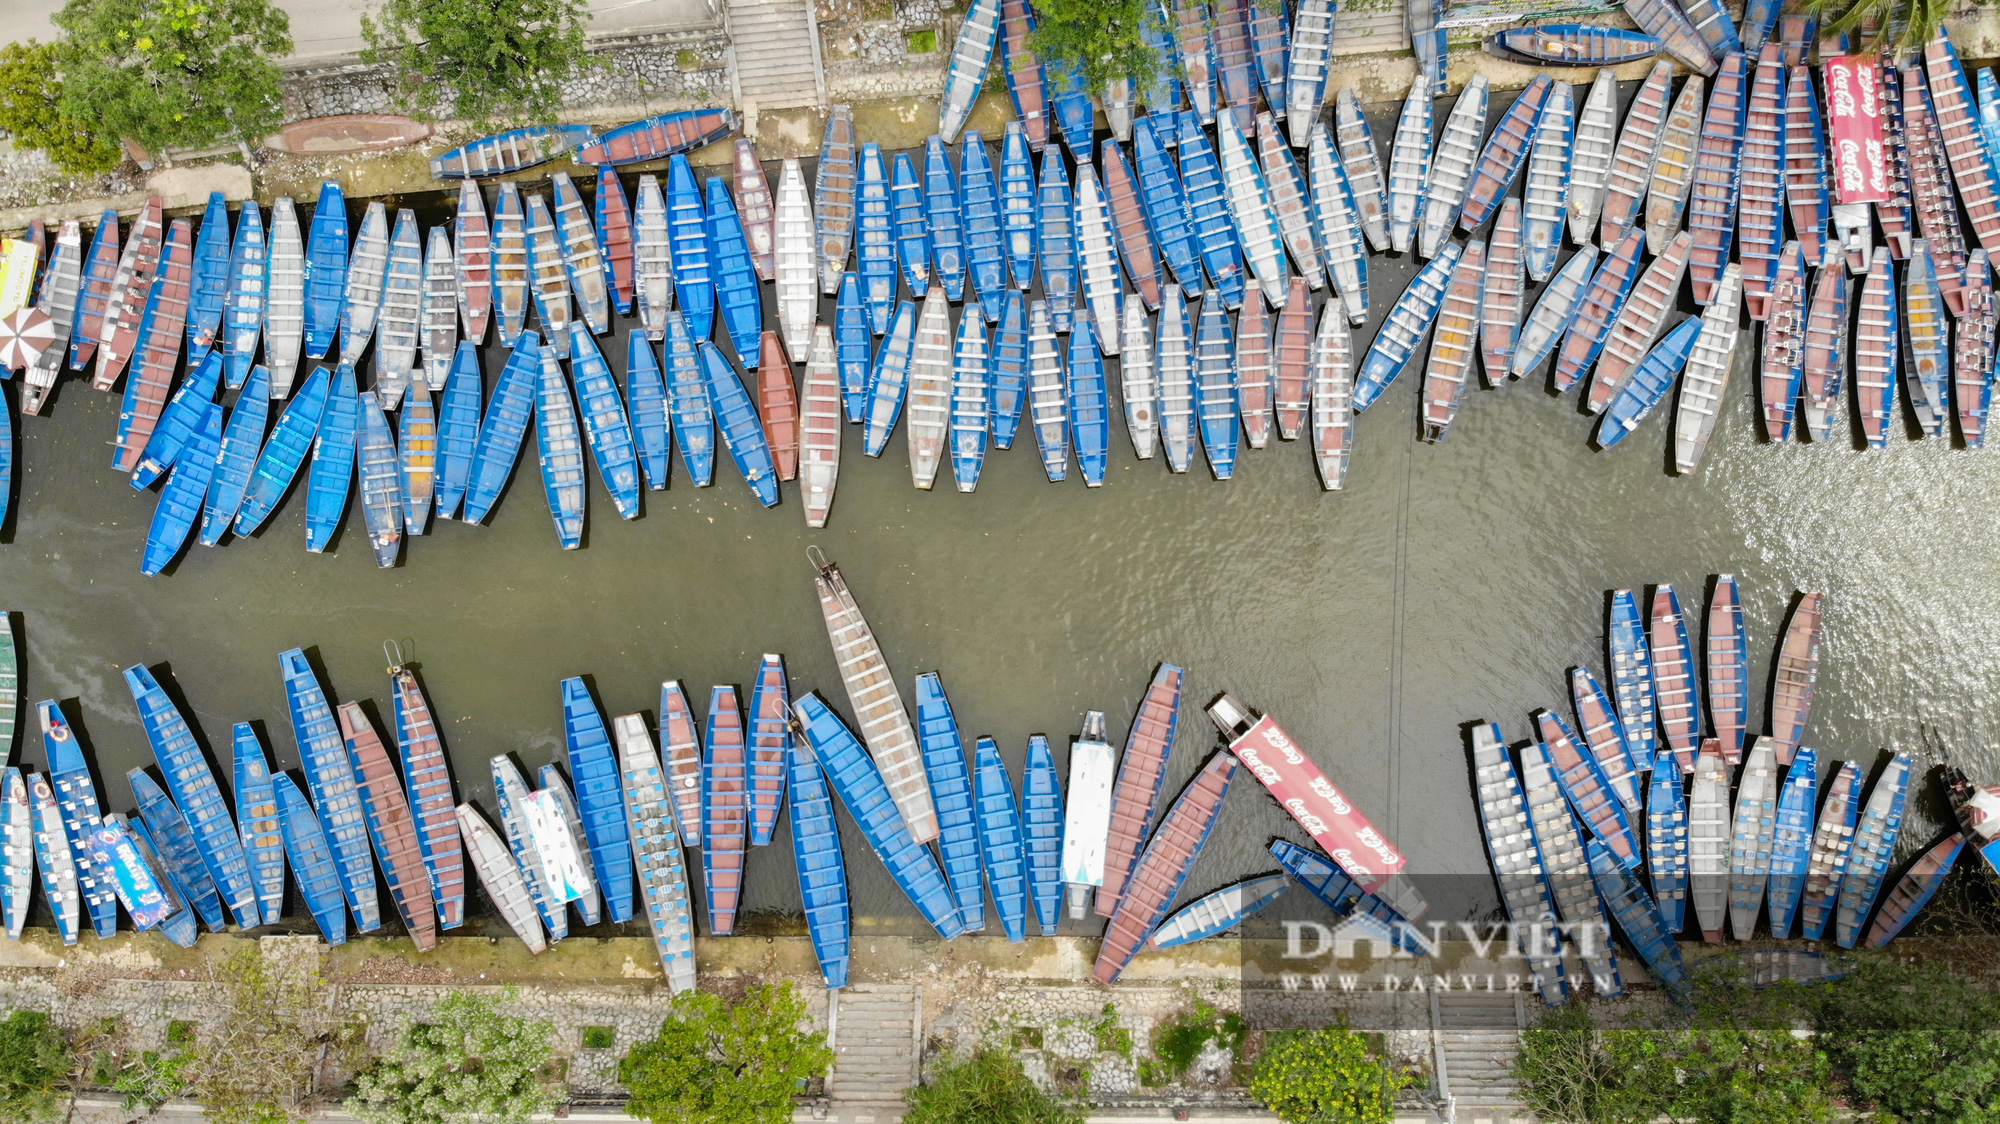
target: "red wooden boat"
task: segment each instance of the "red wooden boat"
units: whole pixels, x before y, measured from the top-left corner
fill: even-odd
[[[1936,892],[1964,847],[1964,835],[1955,832],[1933,846],[1917,859],[1885,897],[1865,940],[1868,948],[1881,948],[1894,939],[1916,916]]]
[[[113,466],[120,473],[130,473],[136,466],[169,398],[173,378],[180,356],[191,288],[192,264],[192,236],[188,219],[175,219],[170,228],[155,281],[151,330],[138,344],[144,350],[134,360],[126,395],[130,418],[122,417]],[[99,373],[103,371],[108,354],[100,354]]]
[[[1481,306],[1481,342],[1482,362],[1488,387],[1498,387],[1508,379],[1511,361],[1520,332],[1525,290],[1525,263],[1522,236],[1522,210],[1520,198],[1510,196],[1503,203],[1490,240]]]
[[[1996,197],[1995,171],[1985,147],[1967,79],[1956,50],[1943,31],[1923,51],[1936,122],[1961,201],[1981,246],[1991,252],[2000,251],[2000,197]]]
[[[622,313],[628,314],[635,304],[635,254],[631,209],[619,177],[611,166],[600,166],[596,191],[597,233],[608,269],[615,302]]]
[[[118,261],[119,224],[114,210],[105,221],[109,227],[93,237],[92,250],[85,258],[79,282],[79,296],[72,328],[73,338],[69,361],[71,369],[82,369],[95,353],[113,293],[112,286],[117,273]],[[109,240],[110,251],[102,256],[95,253],[98,236]]]
[[[428,865],[436,904],[445,930],[462,925],[466,885],[465,863],[448,766],[430,707],[413,673],[399,665],[391,671],[399,725],[399,736],[412,808],[428,840]]]
[[[149,196],[145,207],[133,225],[111,285],[110,296],[99,333],[98,366],[92,381],[93,389],[108,391],[131,359],[162,250],[162,200],[157,196]]]
[[[1658,61],[1631,103],[1610,165],[1604,206],[1600,222],[1599,242],[1603,245],[1615,244],[1627,229],[1640,224],[1641,204],[1651,179],[1670,100],[1674,66],[1669,60]]]
[[[356,776],[370,836],[394,904],[419,952],[435,949],[438,935],[436,909],[414,819],[393,765],[371,721],[357,703],[347,702],[339,706],[339,720]]]
[[[1805,326],[1805,345],[1803,382],[1805,423],[1812,440],[1823,441],[1830,436],[1830,418],[1836,409],[1843,387],[1843,376],[1847,363],[1849,292],[1849,275],[1836,261],[1820,272],[1808,310]]]
[[[1990,407],[1991,384],[1995,367],[1994,350],[1996,323],[1996,306],[1994,289],[1986,251],[1980,248],[1969,255],[1966,279],[1966,313],[1960,318],[1954,340],[1954,394],[1961,435],[1968,449],[1982,449],[1984,442],[1984,422]]]
[[[1914,238],[1911,190],[1911,166],[1902,96],[1902,71],[1896,66],[1883,64],[1876,62],[1878,76],[1879,106],[1887,160],[1889,200],[1874,206],[1891,258],[1898,260],[1908,259]],[[1857,274],[1871,267],[1865,258],[1857,264],[1850,254],[1850,269]]]
[[[1028,143],[1037,152],[1048,144],[1050,126],[1045,79],[1041,63],[1028,42],[1035,28],[1027,0],[1001,0],[1003,57],[1007,70],[1007,83]]]
[[[1460,228],[1469,234],[1485,222],[1509,191],[1520,172],[1543,105],[1554,86],[1548,75],[1538,75],[1519,94],[1490,136],[1468,187],[1459,221]]]
[[[1278,318],[1275,352],[1274,395],[1278,434],[1283,441],[1297,439],[1305,422],[1310,403],[1311,364],[1314,335],[1313,315],[1306,280],[1296,275],[1291,278],[1287,302]]]
[[[1645,241],[1644,230],[1631,229],[1599,265],[1579,301],[1568,332],[1562,341],[1554,371],[1554,387],[1558,393],[1566,393],[1578,383],[1598,358],[1619,312],[1628,300]]]
[[[623,164],[662,158],[704,146],[735,130],[738,124],[733,110],[718,108],[691,113],[668,113],[608,131],[578,148],[573,159],[581,165]]]
[[[1820,266],[1827,252],[1827,210],[1830,198],[1821,118],[1810,68],[1800,64],[1793,68],[1786,97],[1785,196],[1790,208],[1793,230],[1809,267]]]
[[[1185,669],[1169,664],[1160,665],[1139,706],[1128,736],[1113,793],[1104,864],[1104,880],[1094,899],[1097,916],[1111,918],[1151,825],[1177,726],[1179,704]]]
[[[1484,239],[1469,240],[1454,268],[1440,305],[1422,385],[1420,432],[1424,440],[1433,443],[1444,438],[1459,408],[1472,371],[1472,360],[1477,347],[1479,303],[1483,285],[1486,251]]]
[[[1654,260],[1629,294],[1599,357],[1586,402],[1588,411],[1602,414],[1651,347],[1676,304],[1692,247],[1692,232],[1681,231],[1662,255]]]
[[[1798,241],[1789,242],[1780,257],[1777,273],[1768,295],[1766,323],[1760,359],[1760,396],[1767,440],[1780,443],[1791,440],[1805,351],[1806,261]]]
[[[1770,286],[1775,278],[1784,230],[1786,68],[1777,60],[1781,49],[1773,42],[1766,44],[1761,52],[1751,94],[1737,190],[1738,260],[1742,265],[1743,296],[1752,320],[1762,322],[1768,317]]]
[[[458,288],[457,297],[465,340],[477,344],[483,344],[491,319],[493,300],[492,273],[493,263],[491,231],[483,197],[477,184],[470,179],[461,184],[453,242],[457,270]]]
[[[732,934],[741,892],[748,835],[748,781],[745,733],[736,690],[731,686],[714,687],[706,727],[706,745],[702,768],[703,822],[703,869],[711,934],[719,936]]]
[[[1272,370],[1271,317],[1260,293],[1249,293],[1246,297],[1239,315],[1234,359],[1237,399],[1246,440],[1251,448],[1264,448],[1270,435],[1272,412]]]
[[[1902,70],[1902,101],[1906,151],[1909,159],[1911,203],[1921,235],[1929,246],[1941,295],[1955,317],[1965,313],[1964,276],[1967,249],[1958,217],[1958,199],[1954,192],[1942,134],[1921,69],[1914,61]]]
[[[775,211],[773,195],[752,141],[739,137],[736,142],[733,166],[737,209],[755,270],[763,282],[775,281]]]
[[[1639,857],[1636,844],[1619,802],[1603,781],[1601,771],[1593,767],[1594,761],[1564,728],[1564,724],[1551,712],[1543,710],[1535,714],[1540,739],[1546,747],[1555,769],[1562,779],[1564,793],[1592,834],[1627,867],[1636,865]]]
[[[800,416],[791,363],[776,331],[763,332],[757,373],[759,409],[766,438],[780,481],[796,479],[799,457]]]
[[[1220,750],[1199,771],[1175,801],[1141,859],[1135,865],[1106,930],[1093,974],[1106,985],[1114,982],[1164,917],[1208,838],[1237,766],[1236,757]]]
[[[751,716],[750,737],[750,767],[752,845],[768,844],[776,827],[787,788],[788,758],[791,744],[788,682],[781,654],[764,653],[752,699],[755,710]]]
[[[1703,118],[1696,153],[1686,221],[1694,236],[1688,267],[1695,303],[1709,304],[1730,258],[1730,241],[1739,204],[1738,187],[1743,146],[1742,122],[1747,104],[1749,80],[1746,61],[1742,53],[1731,53],[1724,59],[1715,77]]]
[[[699,847],[702,841],[701,743],[699,729],[681,684],[678,680],[662,682],[660,705],[660,734],[668,785],[683,843],[686,847]]]
[[[1149,310],[1157,311],[1161,303],[1161,262],[1136,187],[1136,181],[1125,154],[1115,138],[1101,145],[1103,183],[1109,199],[1111,213],[1125,270]]]
[[[1784,766],[1790,765],[1800,745],[1815,693],[1822,628],[1822,592],[1805,592],[1793,612],[1778,652],[1770,721],[1771,741],[1777,764]]]
[[[1690,644],[1678,601],[1672,586],[1664,584],[1656,588],[1652,601],[1648,629],[1657,707],[1661,728],[1684,776],[1692,773],[1701,739],[1698,703]]]

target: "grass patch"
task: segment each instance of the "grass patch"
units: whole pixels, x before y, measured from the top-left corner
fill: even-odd
[[[1014,1027],[1013,1044],[1016,1049],[1041,1049],[1044,1045],[1044,1032],[1040,1027],[1024,1026]]]
[[[939,46],[937,32],[932,28],[905,32],[906,51],[911,54],[935,54]]]
[[[691,50],[684,49],[676,53],[675,63],[678,68],[684,71],[691,71],[699,68],[701,59],[698,54]]]
[[[616,1039],[615,1027],[605,1026],[584,1026],[581,1032],[581,1046],[585,1049],[610,1049],[615,1045]]]
[[[1168,1021],[1155,1035],[1154,1052],[1164,1067],[1169,1080],[1177,1080],[1185,1074],[1206,1047],[1213,1042],[1233,1052],[1241,1047],[1245,1032],[1241,1018],[1237,1014],[1219,1012],[1205,1001],[1196,1000],[1193,1009]]]
[[[171,1045],[177,1045],[191,1043],[195,1040],[195,1030],[193,1022],[185,1020],[170,1020],[167,1025],[166,1032],[166,1042]]]
[[[1132,1048],[1131,1031],[1120,1024],[1114,1006],[1108,1002],[1103,1008],[1098,1019],[1090,1027],[1100,1052],[1111,1052],[1116,1053],[1127,1060],[1131,1060]]]

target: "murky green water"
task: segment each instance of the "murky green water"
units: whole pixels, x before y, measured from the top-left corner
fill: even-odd
[[[710,684],[749,685],[761,652],[784,653],[795,693],[817,689],[846,711],[804,554],[814,544],[841,565],[907,693],[916,673],[939,668],[966,735],[994,735],[1018,776],[1028,734],[1046,731],[1062,752],[1086,708],[1106,710],[1118,742],[1156,662],[1190,669],[1169,796],[1216,744],[1200,706],[1224,688],[1280,719],[1410,855],[1440,918],[1479,916],[1497,906],[1473,802],[1463,724],[1493,718],[1520,739],[1533,707],[1567,708],[1566,668],[1584,662],[1602,671],[1606,591],[1670,580],[1690,605],[1717,571],[1740,575],[1756,685],[1751,729],[1762,729],[1774,651],[1793,590],[1826,590],[1826,638],[1808,745],[1874,765],[1885,746],[1925,754],[1925,726],[1990,775],[2000,628],[2000,456],[1897,438],[1886,452],[1759,443],[1750,381],[1740,369],[1707,464],[1692,480],[1668,475],[1664,415],[1613,455],[1592,451],[1576,404],[1528,384],[1473,392],[1443,444],[1418,443],[1413,369],[1362,419],[1347,491],[1324,495],[1301,442],[1243,453],[1230,483],[1135,460],[1118,424],[1106,486],[1046,483],[1029,434],[1009,453],[990,453],[977,494],[913,491],[900,436],[882,460],[865,459],[850,426],[830,528],[808,533],[793,484],[776,510],[762,510],[724,457],[713,488],[647,492],[641,520],[623,523],[594,480],[585,549],[559,551],[530,458],[485,528],[445,522],[410,544],[398,569],[376,570],[355,510],[330,554],[303,551],[303,496],[295,494],[258,538],[190,551],[168,577],[143,579],[137,569],[154,501],[107,470],[118,400],[68,381],[48,417],[20,419],[17,514],[0,541],[0,602],[22,622],[25,699],[67,699],[113,809],[133,807],[123,771],[152,759],[118,669],[140,661],[169,673],[209,745],[226,751],[231,722],[260,720],[278,766],[298,767],[275,657],[289,646],[316,648],[336,697],[388,700],[381,641],[396,637],[420,669],[453,759],[459,795],[493,811],[488,757],[511,752],[527,767],[562,759],[559,678],[588,675],[607,714],[655,710],[660,680],[680,678],[704,711]],[[1242,776],[1187,893],[1271,868],[1268,839],[1301,836],[1263,791]],[[847,847],[858,913],[887,929],[922,925],[849,825]],[[746,910],[797,909],[790,843],[786,834],[750,859]],[[1929,843],[1950,819],[1939,791],[1927,784],[1905,831],[1905,849]],[[1405,259],[1371,259],[1377,322],[1414,269]],[[42,767],[40,739],[24,732],[14,760]],[[623,331],[603,347],[622,371]],[[487,348],[489,390],[505,355]]]

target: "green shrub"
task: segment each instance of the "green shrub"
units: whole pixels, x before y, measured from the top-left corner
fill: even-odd
[[[1131,1032],[1121,1024],[1114,1005],[1107,1002],[1102,1009],[1098,1018],[1090,1027],[1100,1052],[1112,1052],[1130,1060],[1133,1048]]]
[[[1234,1013],[1222,1013],[1207,1002],[1197,999],[1191,1011],[1172,1018],[1155,1033],[1153,1049],[1167,1071],[1169,1081],[1181,1079],[1211,1041],[1231,1051],[1239,1050],[1244,1037],[1244,1028],[1240,1017]]]
[[[823,1033],[801,1029],[807,1023],[807,1006],[788,984],[752,986],[741,1000],[731,1006],[713,994],[686,992],[675,997],[668,1016],[654,1037],[636,1044],[620,1062],[619,1079],[631,1093],[627,1112],[657,1124],[784,1124],[791,1119],[793,1095],[811,1078],[824,1073],[834,1062]]]
[[[930,1081],[907,1090],[904,1096],[910,1110],[903,1115],[904,1124],[1083,1124],[1085,1115],[1080,1103],[1046,1093],[1027,1078],[1017,1057],[996,1049],[984,1048],[966,1058],[955,1058],[940,1065]]]
[[[1991,1124],[2000,1114],[2000,997],[1939,965],[1869,958],[1860,961],[1848,977],[1806,992],[1804,1001],[1832,1070],[1853,1102],[1884,1117],[1941,1124]]]
[[[110,171],[124,159],[119,146],[98,134],[95,121],[74,119],[62,109],[63,82],[59,72],[58,45],[32,41],[0,46],[0,128],[12,134],[16,146],[44,151],[58,167],[73,174],[94,175]]]
[[[1037,25],[1031,38],[1031,47],[1043,63],[1075,67],[1092,95],[1100,94],[1107,83],[1130,78],[1143,87],[1152,81],[1161,66],[1177,65],[1177,60],[1164,58],[1143,39],[1142,28],[1145,20],[1164,21],[1163,8],[1146,0],[1040,0],[1033,6]]]
[[[58,1119],[67,1096],[72,1054],[66,1037],[44,1012],[16,1010],[0,1023],[0,1119],[30,1124]]]
[[[260,138],[281,123],[281,75],[275,61],[293,50],[288,15],[265,0],[72,0],[51,18],[64,35],[57,55],[63,77],[60,112],[71,121],[91,122],[94,132],[107,140],[127,136],[152,150],[205,147],[233,137]]]
[[[937,32],[933,28],[905,32],[907,54],[935,54],[938,49]]]
[[[604,1026],[584,1026],[581,1033],[581,1046],[585,1049],[610,1049],[616,1044],[616,1032],[614,1027]]]
[[[1399,1083],[1388,1067],[1368,1053],[1364,1038],[1341,1023],[1315,1030],[1271,1033],[1257,1061],[1249,1089],[1251,1094],[1289,1124],[1389,1124],[1393,1116],[1393,1099]]]
[[[562,106],[562,84],[591,66],[584,35],[590,16],[582,0],[386,0],[374,16],[361,16],[365,62],[393,64],[397,73],[391,90],[400,109],[425,120],[456,118],[488,127],[499,124],[553,123]]]
[[[344,1107],[368,1124],[455,1124],[475,1120],[511,1124],[551,1111],[557,1098],[541,1084],[540,1074],[550,1059],[554,1025],[546,1019],[528,1019],[501,1014],[499,1006],[513,998],[511,990],[498,995],[456,992],[437,1004],[428,1023],[405,1023],[387,1053],[355,1079],[355,1092]]]

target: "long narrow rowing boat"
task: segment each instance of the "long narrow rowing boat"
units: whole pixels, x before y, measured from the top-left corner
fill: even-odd
[[[123,672],[163,776],[179,807],[189,819],[201,857],[238,924],[246,929],[261,923],[258,890],[233,819],[201,749],[184,717],[146,667],[136,664]]]
[[[730,686],[713,687],[708,713],[702,768],[702,869],[710,934],[722,937],[733,933],[743,882],[750,817],[748,771],[745,733],[736,690]]]
[[[1738,783],[1733,817],[1728,906],[1731,932],[1738,941],[1751,939],[1769,881],[1774,841],[1778,789],[1775,761],[1767,740],[1758,737],[1750,746]]]
[[[1909,753],[1898,751],[1876,779],[1854,829],[1846,874],[1841,880],[1834,915],[1836,942],[1841,948],[1854,948],[1862,936],[1864,927],[1886,880],[1906,809],[1907,793],[1912,772]]]
[[[279,825],[291,867],[303,898],[323,937],[328,943],[337,945],[345,942],[347,934],[346,915],[343,905],[343,878],[333,849],[313,808],[288,775],[280,773],[273,776],[273,790],[278,812]]]
[[[795,861],[808,928],[826,987],[846,987],[851,947],[849,894],[843,854],[830,788],[808,739],[793,736],[788,757],[789,796]]]
[[[615,923],[630,921],[634,909],[631,851],[616,756],[593,696],[581,678],[568,678],[561,683],[567,757],[593,861],[600,880],[609,917]]]
[[[767,652],[762,658],[751,698],[748,731],[751,847],[769,845],[781,811],[786,784],[787,755],[791,741],[789,714],[789,690],[782,656]]]
[[[443,929],[458,928],[464,921],[465,880],[463,850],[458,828],[449,769],[429,704],[413,672],[399,661],[389,667],[396,738],[419,847],[430,877],[432,893]]]
[[[1217,751],[1195,775],[1165,815],[1144,853],[1132,867],[1107,928],[1094,973],[1099,982],[1113,983],[1161,923],[1211,834],[1237,765],[1235,755]]]
[[[531,894],[521,868],[497,834],[474,805],[466,803],[455,808],[458,827],[466,843],[466,850],[471,863],[495,908],[532,953],[539,954],[547,949],[547,940]]]
[[[677,679],[662,682],[660,697],[660,731],[669,792],[673,801],[674,813],[684,847],[699,847],[702,842],[702,798],[701,783],[703,752],[699,728],[684,690]]]
[[[367,933],[379,928],[381,923],[370,847],[356,778],[337,719],[303,650],[294,648],[279,655],[297,747],[318,814],[326,828],[330,850],[359,933]],[[296,852],[293,856],[295,870],[299,861]]]
[[[346,702],[339,709],[340,725],[356,777],[365,821],[393,901],[418,951],[429,951],[437,946],[437,920],[430,876],[417,833],[416,820],[372,721],[357,703]]]
[[[1768,887],[1769,925],[1772,938],[1779,940],[1788,940],[1807,876],[1818,791],[1817,752],[1810,746],[1798,748],[1779,790],[1772,841]]]
[[[285,886],[285,850],[273,785],[273,778],[260,737],[249,723],[236,723],[233,732],[234,760],[233,785],[240,836],[261,909],[262,923],[275,924],[281,918]]]
[[[1862,783],[1859,767],[1854,761],[1842,762],[1835,775],[1828,783],[1812,839],[1798,915],[1802,939],[1821,940],[1830,920],[1846,873],[1858,816]]]
[[[1536,988],[1546,1005],[1557,1006],[1569,1000],[1569,990],[1561,955],[1562,948],[1549,878],[1536,845],[1536,837],[1518,775],[1498,724],[1489,722],[1472,727],[1473,759],[1484,838],[1509,916],[1516,946],[1530,965]]]
[[[833,651],[864,739],[902,818],[909,826],[910,837],[920,844],[937,838],[940,830],[928,788],[916,735],[879,645],[837,566],[823,560],[818,567],[815,584]]]
[[[1531,739],[1521,749],[1521,784],[1541,866],[1550,883],[1550,894],[1574,941],[1577,952],[1599,996],[1616,996],[1624,991],[1615,952],[1608,938],[1609,926],[1590,872],[1584,844],[1566,802],[1556,769],[1543,742]]]
[[[1110,805],[1110,828],[1105,850],[1103,883],[1096,896],[1095,911],[1099,917],[1111,917],[1151,827],[1177,727],[1180,696],[1185,674],[1184,668],[1162,663],[1156,671],[1141,702],[1128,735]]]
[[[980,826],[961,733],[937,672],[919,674],[915,688],[918,727],[931,792],[940,827],[938,845],[944,871],[965,932],[977,932],[985,929],[985,904]]]

